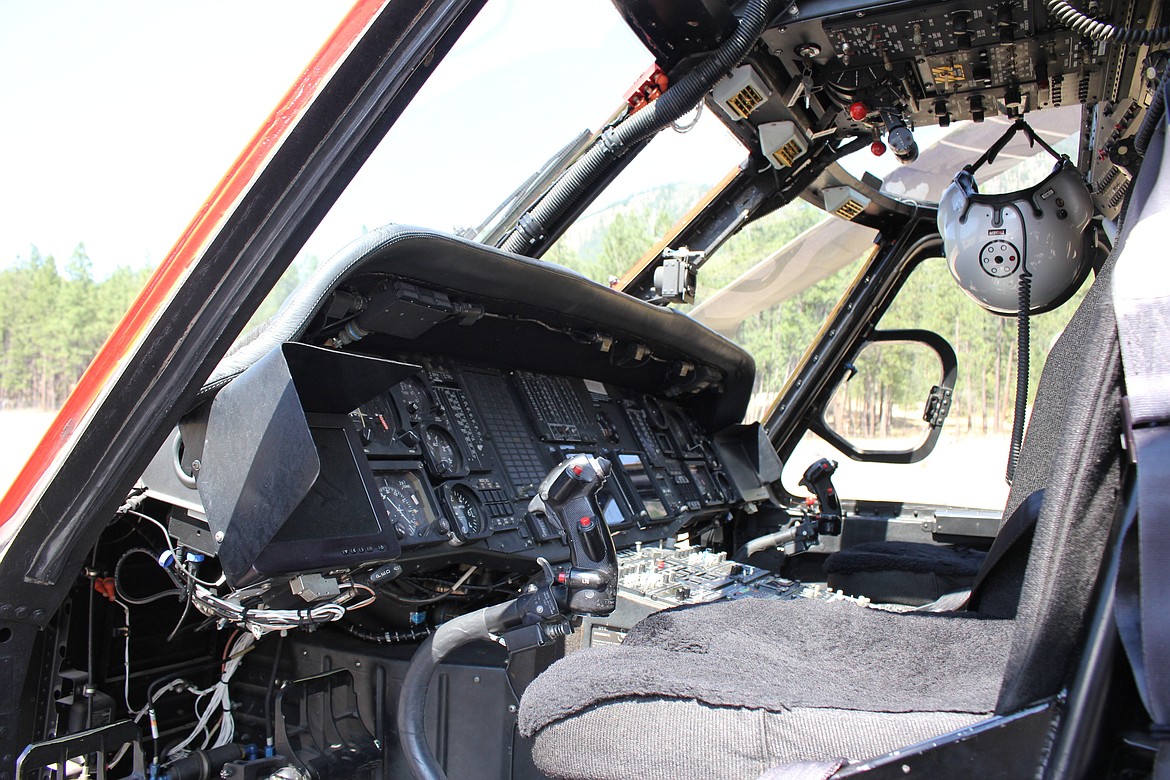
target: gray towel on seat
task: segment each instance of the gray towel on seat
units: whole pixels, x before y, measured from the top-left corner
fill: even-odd
[[[792,707],[827,707],[874,712],[943,712],[990,713],[994,708],[1012,632],[1012,621],[979,619],[966,614],[894,613],[862,608],[853,603],[810,600],[782,601],[748,599],[662,611],[646,618],[633,628],[621,647],[601,647],[575,653],[554,664],[526,690],[520,716],[521,732],[529,735],[552,722],[606,701],[635,697],[662,697],[697,700],[708,705],[755,708],[780,712]]]

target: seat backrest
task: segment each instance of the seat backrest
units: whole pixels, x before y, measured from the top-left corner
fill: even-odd
[[[1015,545],[984,582],[978,612],[991,616],[1014,617],[1018,625],[997,707],[1000,712],[1012,711],[1058,691],[1073,660],[1118,500],[1121,467],[1120,360],[1111,284],[1113,257],[1108,258],[1083,301],[1051,351],[1040,380],[1034,405],[1004,516],[1008,516],[1035,491],[1046,490],[1031,545]]]

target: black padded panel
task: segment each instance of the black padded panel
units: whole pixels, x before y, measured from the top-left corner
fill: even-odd
[[[824,569],[827,574],[851,574],[863,572],[894,570],[918,573],[933,573],[962,577],[974,577],[985,557],[984,552],[968,548],[912,542],[884,541],[862,543],[830,555],[825,562]]]
[[[970,588],[986,553],[968,548],[912,542],[874,541],[862,543],[830,555],[826,560],[824,567],[829,588],[853,596],[866,597],[875,602],[920,606],[936,600],[941,596]]]
[[[1113,261],[1111,257],[1053,349],[1041,379],[1035,413],[1024,444],[1008,510],[1042,486],[1046,492],[1023,575],[1016,618],[1020,630],[1010,652],[998,712],[1011,712],[1058,691],[1071,668],[1117,505],[1121,476],[1120,357],[1110,285]],[[980,610],[986,613],[996,610],[996,583],[985,579]],[[1010,565],[999,566],[1000,588],[1010,585]]]

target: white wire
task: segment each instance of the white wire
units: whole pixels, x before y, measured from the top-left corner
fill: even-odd
[[[228,689],[230,680],[241,664],[243,656],[253,648],[256,638],[253,633],[242,631],[231,647],[219,681],[209,689],[205,689],[202,695],[210,692],[210,697],[193,730],[185,739],[168,751],[168,757],[173,757],[187,749],[190,744],[202,734],[207,734],[204,745],[209,741],[212,733],[218,733],[213,747],[218,747],[228,743],[234,736],[234,720],[231,713],[231,703]],[[223,714],[214,731],[208,730],[208,723],[217,711]]]
[[[115,603],[123,608],[125,619],[125,628],[126,630],[124,648],[124,698],[127,712],[133,712],[129,699],[130,677],[130,635],[131,631],[130,616],[130,610],[128,605],[119,600],[115,599]]]
[[[239,603],[220,596],[197,584],[193,595],[196,608],[205,615],[236,624],[246,629],[258,638],[271,631],[282,631],[292,628],[314,626],[339,620],[346,614],[347,608],[334,602],[315,605],[298,610],[284,609],[246,609]]]
[[[187,682],[181,678],[176,678],[165,685],[149,697],[147,704],[142,708],[134,712],[133,721],[136,723],[144,717],[155,702],[164,695],[177,687],[186,686],[189,691],[196,692]],[[107,764],[107,768],[113,768],[122,758],[129,748],[131,743],[125,743]]]
[[[688,133],[696,127],[702,115],[704,104],[701,99],[695,108],[693,118],[688,122],[684,124],[679,121],[679,119],[674,120],[671,124],[672,129],[677,133],[682,134]]]
[[[345,608],[348,612],[368,606],[376,601],[376,594],[373,589],[366,585],[359,583],[352,583],[345,582],[339,583],[339,587],[351,591],[366,591],[367,598],[356,604],[345,603]]]
[[[161,530],[169,550],[174,558],[176,570],[188,579],[208,587],[216,587],[226,582],[226,575],[222,573],[215,582],[207,582],[196,577],[190,572],[179,558],[177,551],[173,544],[168,530],[160,521],[144,513],[128,508],[127,513],[151,522]]]

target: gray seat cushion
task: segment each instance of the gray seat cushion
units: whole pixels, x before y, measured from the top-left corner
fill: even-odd
[[[525,692],[520,711],[520,732],[534,738],[534,757],[540,769],[553,777],[754,777],[770,766],[791,761],[870,757],[977,722],[993,711],[1013,630],[1012,621],[923,613],[893,613],[862,608],[852,603],[811,600],[777,601],[747,599],[658,612],[636,625],[620,647],[601,647],[574,653],[551,666]],[[665,759],[671,745],[688,746],[678,761]]]
[[[977,723],[985,716],[962,713],[874,713],[826,708],[793,708],[783,712],[710,706],[694,701],[671,699],[617,700],[550,724],[540,732],[533,749],[534,763],[552,777],[598,780],[649,779],[741,780],[757,778],[769,768],[802,761],[823,761],[827,755],[854,761],[876,756]]]

